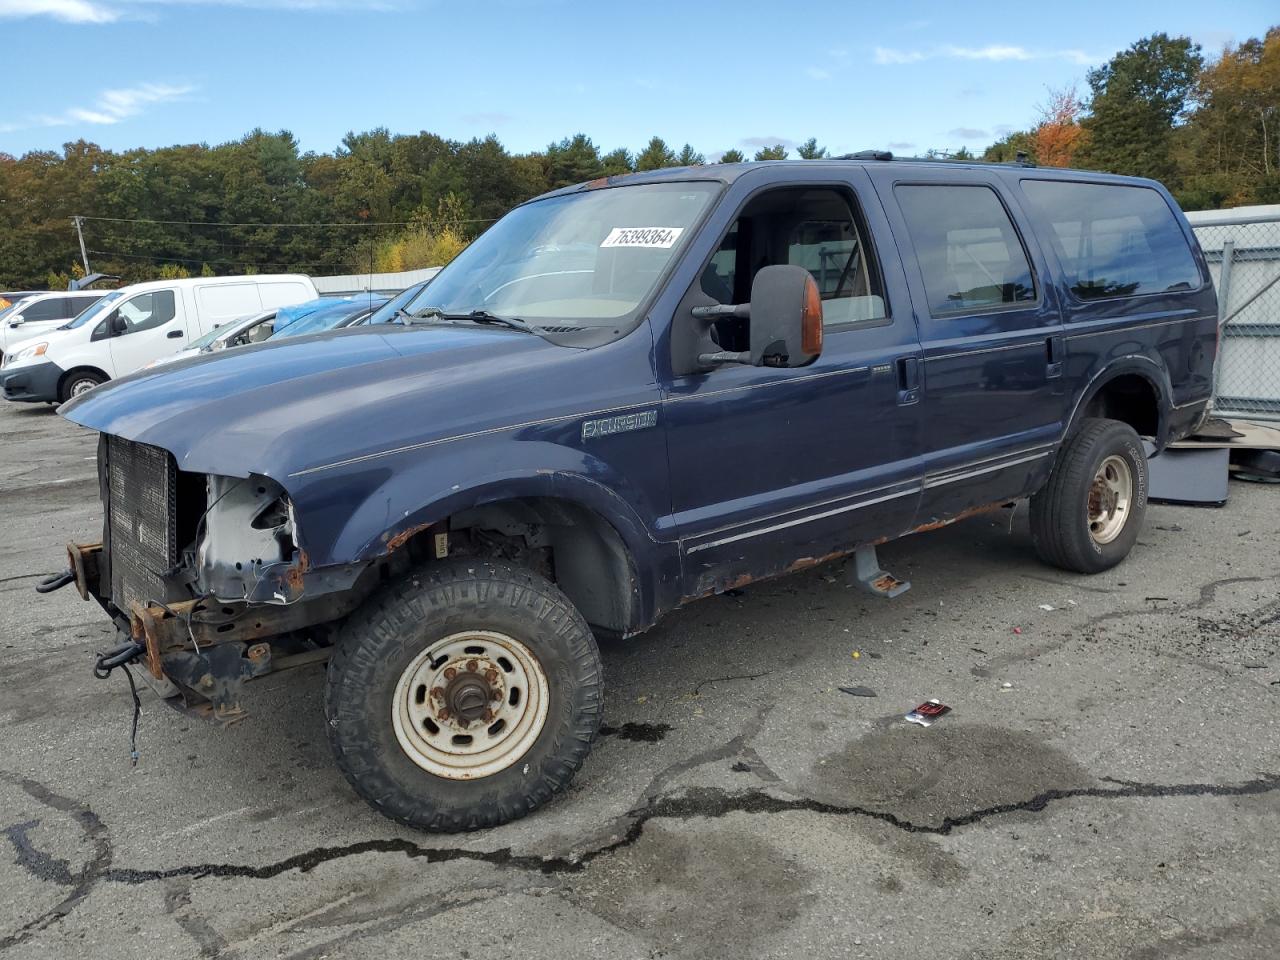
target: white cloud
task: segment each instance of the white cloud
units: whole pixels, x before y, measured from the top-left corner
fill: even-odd
[[[807,67],[806,74],[812,79],[818,81],[823,81],[831,79],[831,72],[825,69],[814,67]]]
[[[988,133],[985,129],[968,127],[957,127],[948,131],[948,135],[955,138],[966,140],[984,139],[988,137]]]
[[[227,6],[249,9],[318,11],[354,9],[381,12],[399,9],[398,0],[109,0],[105,3],[98,0],[0,0],[0,19],[47,17],[69,23],[98,24],[114,22],[124,17],[149,18],[154,15],[150,9],[162,4],[171,7],[177,5]]]
[[[119,15],[115,10],[92,0],[0,0],[0,18],[20,18],[46,16],[65,22],[74,23],[104,23],[116,20]]]
[[[148,106],[182,99],[196,90],[194,86],[157,83],[145,83],[135,87],[105,90],[89,106],[71,106],[59,113],[38,115],[25,120],[0,124],[0,131],[8,132],[33,127],[59,127],[79,124],[96,125],[111,125],[141,113]]]
[[[876,47],[874,51],[874,63],[879,64],[904,64],[916,62],[927,59],[929,55],[920,51],[902,51],[888,48]]]
[[[905,64],[940,58],[998,62],[1005,61],[1062,60],[1079,65],[1091,65],[1106,58],[1075,49],[1051,50],[1034,50],[1015,45],[991,44],[980,47],[969,47],[950,45],[922,50],[903,50],[891,48],[875,47],[873,61],[878,64]]]

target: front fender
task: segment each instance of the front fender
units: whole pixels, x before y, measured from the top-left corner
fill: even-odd
[[[369,563],[389,553],[414,534],[462,510],[490,503],[523,498],[553,498],[587,508],[612,525],[630,554],[639,577],[646,615],[669,604],[665,596],[679,584],[678,547],[658,534],[661,505],[649,503],[643,488],[611,465],[581,449],[546,440],[514,440],[509,437],[496,437],[449,452],[438,448],[426,456],[393,458],[394,462],[357,464],[332,473],[292,478],[287,486],[297,513],[299,537],[312,567]]]

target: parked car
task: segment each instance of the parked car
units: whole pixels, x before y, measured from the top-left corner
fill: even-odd
[[[103,296],[94,306],[78,315],[75,319],[36,338],[25,340],[6,357],[0,371],[0,388],[7,400],[59,402],[74,397],[108,380],[134,372],[156,358],[179,351],[220,324],[250,312],[316,298],[315,286],[307,276],[285,274],[153,281],[124,287]]]
[[[212,330],[191,343],[184,351],[156,358],[146,365],[147,369],[218,350],[265,341],[272,335],[278,310],[274,309],[253,313],[217,326]]]
[[[381,306],[376,309],[365,322],[372,326],[384,323],[402,323],[408,316],[407,307],[415,301],[430,282],[429,279],[415,284],[392,296]]]
[[[352,326],[366,321],[375,310],[387,302],[387,298],[379,296],[361,296],[352,300],[340,301],[315,311],[304,317],[275,330],[270,339],[274,340]]]
[[[272,337],[277,330],[316,312],[347,301],[343,299],[326,297],[284,307],[278,310],[260,311],[216,327],[198,340],[192,342],[188,348],[178,353],[157,358],[146,365],[148,369],[201,354],[236,346],[242,346],[263,341]]]
[[[6,309],[0,310],[0,355],[7,354],[12,346],[35,337],[67,322],[102,298],[104,292],[84,291],[83,292],[37,293],[19,299]]]
[[[0,311],[5,310],[21,299],[43,293],[52,292],[41,290],[30,290],[28,291],[8,291],[0,292]]]
[[[873,596],[893,597],[907,585],[878,566],[875,544],[1029,498],[1032,540],[1041,558],[1070,572],[1099,573],[1122,561],[1140,534],[1149,485],[1146,454],[1190,433],[1207,413],[1218,334],[1215,292],[1195,237],[1167,190],[1154,181],[1024,165],[905,162],[879,154],[837,160],[716,165],[615,177],[556,191],[516,207],[436,275],[403,324],[380,324],[332,337],[276,340],[107,385],[61,408],[65,418],[102,433],[99,465],[106,517],[103,543],[72,548],[70,569],[44,588],[73,580],[123,631],[117,661],[142,656],[163,692],[211,702],[214,715],[239,717],[245,680],[329,654],[325,728],[339,765],[356,790],[385,815],[426,830],[469,830],[522,817],[564,790],[590,749],[602,718],[602,670],[594,634],[630,638],[682,604],[852,553],[851,577]]]

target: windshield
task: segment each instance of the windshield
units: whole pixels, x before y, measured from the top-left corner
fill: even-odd
[[[0,322],[10,314],[15,315],[22,312],[22,310],[25,306],[32,298],[20,298],[5,306],[9,302],[0,298]]]
[[[216,327],[207,333],[193,341],[188,345],[187,349],[194,350],[204,349],[218,339],[233,334],[236,330],[245,325],[259,314],[253,314]]]
[[[330,330],[341,325],[352,316],[367,312],[369,308],[367,303],[361,304],[347,302],[335,307],[329,307],[312,313],[305,317],[295,321],[276,331],[270,339],[276,339]]]
[[[405,308],[410,315],[432,308],[451,316],[481,312],[525,320],[541,331],[560,333],[593,330],[611,340],[638,322],[638,311],[689,238],[720,185],[709,182],[675,182],[590,190],[538,200],[515,209],[482,235],[436,276]]]
[[[81,312],[74,319],[58,328],[63,330],[77,328],[82,326],[110,312],[111,304],[121,299],[124,295],[124,290],[118,290],[107,294]]]

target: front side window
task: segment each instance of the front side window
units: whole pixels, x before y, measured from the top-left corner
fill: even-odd
[[[1008,214],[996,193],[986,185],[939,185],[898,185],[895,191],[920,268],[931,315],[970,313],[1032,302],[1037,298],[1029,260]]]
[[[122,336],[160,327],[172,320],[175,315],[175,298],[172,290],[160,290],[140,294],[122,303],[118,309],[118,315],[124,321],[125,327]]]
[[[589,190],[537,200],[515,209],[477,239],[403,307],[410,315],[431,311],[451,317],[485,313],[523,320],[550,335],[582,333],[602,342],[631,329],[640,319],[639,310],[686,244],[720,187],[710,182],[676,182]]]
[[[19,311],[26,322],[42,322],[65,319],[62,310],[63,301],[57,298],[48,298],[31,302]]]
[[[1033,208],[1051,225],[1059,259],[1073,294],[1084,301],[1200,288],[1201,277],[1186,239],[1166,201],[1154,189],[1138,186],[1060,181],[1024,180],[1021,185]]]
[[[831,187],[787,187],[770,190],[748,201],[700,275],[701,291],[721,304],[750,302],[751,282],[762,267],[779,264],[802,266],[811,273],[818,285],[822,301],[824,326],[835,327],[849,323],[886,318],[887,312],[875,260],[865,240],[867,233],[848,193]],[[747,350],[747,321],[729,319],[716,322],[712,335],[724,349]]]

